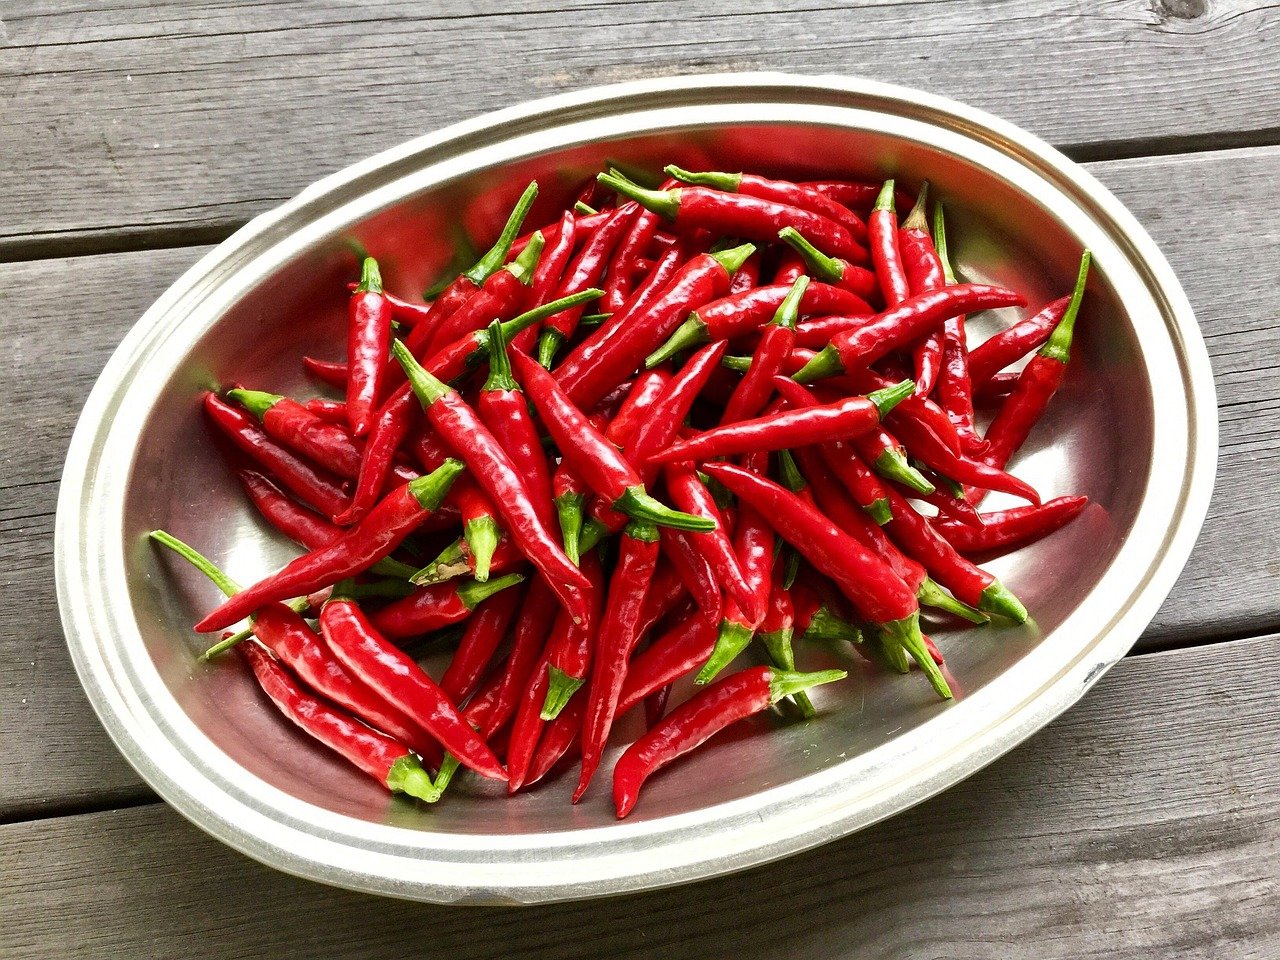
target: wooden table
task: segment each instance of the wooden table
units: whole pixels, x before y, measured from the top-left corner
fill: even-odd
[[[4,617],[0,619],[0,954],[4,957],[396,957],[435,948],[448,957],[891,957],[1280,957],[1280,726],[1274,701],[1280,547],[1274,503],[1280,480],[1280,399],[1275,372],[1280,322],[1280,10],[1259,0],[1114,0],[1104,3],[902,1],[856,9],[781,0],[734,6],[696,0],[564,1],[523,14],[518,3],[152,2],[113,0],[77,5],[34,0],[1,7],[0,313],[8,351],[0,413]],[[689,887],[601,902],[532,909],[447,909],[353,895],[277,874],[212,841],[157,801],[107,741],[78,686],[65,650],[51,584],[51,544],[59,471],[77,411],[111,350],[153,297],[212,244],[322,175],[427,130],[531,96],[634,77],[754,68],[856,73],[948,94],[1018,122],[1082,160],[1150,229],[1186,285],[1214,359],[1222,426],[1220,470],[1210,517],[1186,572],[1135,651],[1067,715],[1001,761],[908,815],[776,865]]]

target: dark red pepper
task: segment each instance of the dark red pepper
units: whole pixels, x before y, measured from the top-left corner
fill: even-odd
[[[522,601],[524,593],[523,589],[504,589],[473,608],[474,615],[469,617],[462,637],[440,682],[440,687],[453,703],[461,703],[474,693],[481,681],[485,670],[506,634]]]
[[[1047,536],[1075,518],[1088,503],[1088,498],[1080,496],[1054,498],[1040,505],[1025,506],[979,515],[981,523],[977,526],[941,519],[932,520],[932,527],[958,550],[966,554],[1006,552],[1019,548]]]
[[[369,431],[382,390],[388,357],[392,325],[392,313],[390,305],[383,294],[382,282],[377,260],[367,256],[363,262],[361,278],[349,301],[347,345],[348,374],[346,392],[348,420],[353,434],[358,438]]]

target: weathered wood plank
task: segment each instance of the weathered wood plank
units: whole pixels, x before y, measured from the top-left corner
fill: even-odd
[[[19,361],[0,372],[0,387],[7,401],[0,409],[0,551],[13,560],[0,571],[0,586],[18,614],[0,621],[0,697],[6,721],[0,725],[0,817],[16,817],[139,796],[145,790],[106,740],[86,703],[66,656],[52,586],[51,540],[57,480],[76,412],[111,349],[159,290],[202,253],[203,249],[174,250],[0,265],[0,320]],[[1223,449],[1214,506],[1191,562],[1139,647],[1280,629],[1280,610],[1275,606],[1280,538],[1257,491],[1275,488],[1280,477],[1280,403],[1265,364],[1280,348],[1280,284],[1276,283],[1280,239],[1269,212],[1280,209],[1280,147],[1091,165],[1146,224],[1174,263],[1198,312],[1213,355],[1222,408]],[[56,335],[69,327],[76,336]]]
[[[916,0],[839,9],[802,0],[772,0],[734,8],[699,0],[565,1],[535,8],[505,0],[427,4],[310,2],[150,3],[120,0],[78,8],[41,0],[5,12],[6,42],[0,53],[0,142],[6,143],[6,162],[0,168],[0,254],[10,258],[177,242],[202,242],[291,195],[319,176],[421,132],[526,98],[597,84],[666,74],[783,68],[802,73],[843,72],[912,85],[965,100],[1015,121],[1082,156],[1101,157],[1275,141],[1280,129],[1279,10],[1262,0],[1116,0],[1106,3],[965,0],[943,4]]]
[[[1269,674],[1254,667],[1280,655],[1279,637],[1131,658],[1118,666],[1073,711],[1028,743],[962,785],[904,815],[842,841],[767,867],[695,886],[595,902],[526,909],[455,909],[408,904],[332,890],[276,873],[221,847],[162,805],[0,827],[0,859],[9,866],[0,914],[0,953],[9,958],[189,955],[196,943],[202,957],[371,958],[403,956],[407,944],[428,943],[440,954],[456,958],[841,957],[1063,958],[1133,956],[1160,958],[1273,957],[1280,951],[1280,773],[1271,758],[1280,747]]]

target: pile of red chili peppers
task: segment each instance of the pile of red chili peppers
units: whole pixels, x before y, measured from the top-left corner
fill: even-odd
[[[243,387],[204,396],[205,415],[261,519],[307,551],[275,573],[241,590],[200,553],[160,530],[152,536],[196,565],[228,596],[195,629],[224,634],[205,659],[236,649],[268,698],[298,726],[391,790],[436,802],[461,766],[518,792],[579,759],[575,803],[588,792],[621,717],[643,704],[643,730],[612,766],[617,816],[630,812],[647,777],[732,723],[778,705],[780,716],[813,717],[809,689],[847,676],[836,664],[853,654],[900,674],[916,666],[941,698],[952,697],[939,648],[922,629],[1028,618],[1015,594],[975,563],[1050,535],[1085,508],[1082,496],[1042,500],[1034,488],[1005,471],[1064,379],[1091,258],[1084,252],[1074,290],[971,349],[965,317],[985,310],[1026,306],[1017,291],[957,279],[948,256],[942,205],[896,191],[894,182],[790,182],[749,174],[686,171],[673,165],[655,190],[610,169],[536,230],[525,231],[538,186],[526,188],[492,248],[469,269],[421,299],[387,291],[376,259],[365,258],[350,293],[345,361],[304,357],[305,370],[340,394],[303,401]],[[424,643],[453,645],[449,666],[435,679],[414,658]],[[1005,510],[977,511],[990,490],[1025,502]],[[796,672],[799,647],[827,670]]]

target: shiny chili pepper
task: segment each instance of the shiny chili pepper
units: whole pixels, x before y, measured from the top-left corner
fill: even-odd
[[[578,802],[586,790],[600,762],[613,722],[632,650],[639,639],[638,624],[656,568],[659,552],[659,536],[657,528],[650,524],[632,521],[624,528],[619,548],[617,562],[610,580],[590,678],[582,729],[582,765],[579,783],[573,795],[573,802]]]
[[[383,293],[382,281],[377,262],[373,257],[366,257],[363,262],[361,278],[349,301],[347,345],[348,375],[346,389],[347,412],[352,433],[358,438],[370,430],[375,409],[380,397],[387,363],[392,324],[391,308]]]
[[[718,367],[727,345],[723,342],[710,345],[691,357],[671,380],[635,431],[624,451],[625,457],[635,468],[643,483],[650,484],[657,475],[657,466],[650,461],[652,456],[667,447],[677,435],[698,396]]]
[[[348,376],[347,363],[339,361],[325,361],[305,355],[302,360],[304,371],[321,382],[340,389],[345,389]]]
[[[628,667],[625,683],[619,701],[617,715],[621,716],[651,694],[674,681],[685,676],[706,662],[713,650],[716,638],[716,618],[708,617],[705,611],[700,611],[677,622],[660,637],[633,658]]]
[[[756,197],[697,186],[650,190],[614,174],[602,173],[597,178],[601,183],[658,214],[682,232],[705,228],[717,236],[732,236],[754,241],[772,242],[781,228],[790,225],[810,237],[824,250],[851,260],[865,260],[867,250],[854,240],[847,228],[825,216],[806,209]]]
[[[635,629],[637,637],[643,637],[662,619],[680,614],[684,607],[693,610],[696,606],[683,582],[683,578],[675,566],[664,555],[659,561],[651,581],[644,605],[637,620]],[[661,543],[662,537],[659,531],[660,554],[664,553]]]
[[[593,589],[592,619],[586,628],[575,626],[566,636],[566,642],[561,646],[550,648],[545,654],[548,665],[548,683],[541,713],[542,720],[552,720],[580,687],[586,682],[595,653],[600,630],[603,625],[600,620],[600,610],[604,589],[603,574],[597,553],[593,552],[583,559],[583,570]]]
[[[979,527],[940,518],[932,521],[932,527],[954,547],[964,553],[989,553],[1010,551],[1036,541],[1056,531],[1077,516],[1088,503],[1088,498],[1081,496],[1066,496],[1047,501],[1040,505],[1025,506],[979,515],[981,522]]]
[[[615,766],[613,788],[616,811],[619,819],[628,815],[638,799],[641,787],[650,776],[682,755],[694,750],[716,733],[740,720],[760,712],[782,699],[818,685],[843,679],[848,675],[842,670],[797,673],[756,666],[730,676],[700,692],[674,710],[659,724],[636,740],[622,755]]]
[[[804,181],[801,185],[814,190],[854,210],[866,210],[870,212],[882,189],[882,183],[871,181]],[[909,206],[912,200],[905,192],[897,191],[896,202],[904,206]]]
[[[332,653],[355,676],[388,701],[423,725],[447,751],[481,776],[503,781],[507,779],[506,772],[483,740],[459,715],[456,707],[414,660],[383,638],[354,602],[336,596],[323,606],[320,617],[321,634]]]
[[[781,284],[792,285],[801,275],[807,275],[808,268],[803,258],[795,250],[788,250],[779,254],[771,281],[772,284]],[[743,287],[744,291],[752,287]],[[731,289],[731,293],[738,292]],[[759,284],[751,284],[755,286]]]
[[[1091,252],[1085,249],[1081,260],[1074,292],[1061,320],[1050,337],[1023,370],[1013,393],[1006,399],[986,433],[988,447],[983,456],[984,462],[993,466],[1003,466],[1022,445],[1063,381],[1069,361],[1075,323],[1084,294],[1091,262]]]
[[[774,316],[765,327],[753,356],[751,366],[734,391],[724,409],[720,423],[726,425],[750,419],[758,415],[764,408],[775,389],[771,379],[781,370],[782,363],[794,347],[796,325],[801,301],[809,284],[809,278],[802,275],[796,279]]]
[[[496,508],[471,476],[462,476],[450,492],[450,500],[458,507],[463,523],[463,539],[468,554],[472,561],[475,579],[482,582],[488,580],[492,558],[504,533],[496,517]]]
[[[882,187],[867,222],[871,261],[878,280],[886,307],[891,309],[899,305],[911,295],[899,246],[898,227],[895,205],[894,180],[887,180]]]
[[[565,276],[576,245],[577,236],[575,215],[570,211],[566,211],[561,218],[557,235],[553,238],[546,238],[543,254],[534,272],[532,304],[537,306],[554,299],[554,292],[560,285]]]
[[[728,294],[732,295],[745,292],[759,285],[761,256],[759,251],[756,251],[736,270],[730,279]]]
[[[453,703],[461,703],[474,693],[481,681],[485,670],[506,634],[523,599],[523,589],[505,589],[474,607],[473,615],[467,619],[463,635],[440,682],[440,687]]]
[[[937,382],[938,402],[952,423],[961,442],[963,451],[972,455],[986,447],[975,426],[970,365],[964,316],[957,316],[944,321],[942,332],[942,360]],[[956,283],[948,251],[943,207],[939,202],[935,206],[933,224],[934,243],[946,284]]]
[[[227,392],[228,398],[237,402],[258,420],[269,437],[302,454],[320,466],[341,477],[353,479],[358,476],[362,453],[361,448],[344,427],[321,419],[302,405],[289,398],[265,392],[235,388]]]
[[[925,211],[928,193],[928,182],[921,186],[916,203],[898,231],[898,244],[910,294],[918,294],[943,287],[948,283],[942,263],[929,232]],[[943,358],[943,328],[927,332],[913,347],[917,395],[927,396],[932,392],[939,376]],[[950,318],[943,324],[962,322],[957,318]]]
[[[1020,294],[998,287],[982,284],[957,284],[912,297],[868,320],[860,318],[859,325],[838,334],[794,378],[803,383],[867,366],[889,353],[911,342],[940,325],[948,318],[985,309],[1024,304],[1025,300]]]
[[[846,206],[811,187],[790,181],[769,179],[758,175],[745,173],[703,172],[695,173],[684,170],[674,165],[663,168],[669,175],[682,182],[755,197],[811,211],[843,225],[855,240],[862,243],[867,237],[867,225]]]
[[[558,600],[542,580],[538,579],[529,584],[517,618],[511,650],[504,665],[494,696],[493,705],[478,729],[488,739],[510,720],[519,705],[521,696],[531,677],[559,611]]]
[[[573,470],[615,510],[640,521],[692,530],[712,529],[713,525],[703,518],[683,514],[660,503],[648,494],[638,473],[575,405],[553,376],[528,358],[517,354],[512,356],[513,366],[546,427]]]
[[[196,625],[197,632],[209,632],[225,628],[266,604],[309,593],[365,571],[376,562],[390,555],[444,498],[463,467],[458,461],[448,461],[433,473],[402,485],[390,494],[357,526],[332,543],[293,560],[279,571],[231,598]]]
[[[589,406],[630,375],[665,338],[688,312],[724,294],[732,274],[755,249],[748,244],[713,254],[701,254],[684,263],[658,295],[644,307],[625,310],[590,335],[556,368],[555,376],[570,400],[578,405]]]
[[[660,222],[659,216],[651,211],[642,210],[632,222],[626,234],[618,245],[611,258],[603,286],[605,293],[601,306],[603,311],[611,314],[623,308],[637,278],[637,268],[651,244]]]
[[[769,612],[759,627],[759,638],[775,668],[790,671],[795,671],[795,660],[792,642],[794,631],[794,609],[789,590],[783,586],[781,573],[779,569],[775,574],[770,599]],[[801,691],[793,695],[792,699],[802,717],[809,719],[816,716],[816,711],[806,693]]]
[[[671,372],[663,367],[641,373],[632,382],[625,399],[616,414],[610,420],[605,431],[606,437],[619,448],[625,448],[638,428],[645,422],[650,410],[672,378]]]
[[[586,706],[585,698],[573,698],[559,714],[545,726],[530,764],[522,786],[530,786],[543,779],[580,739]]]
[[[484,328],[494,319],[507,321],[531,305],[534,272],[544,246],[540,234],[535,234],[535,238],[517,258],[492,274],[479,289],[451,314],[442,320],[431,338],[428,354],[434,354],[455,341]]]
[[[976,402],[990,405],[1002,400],[1011,394],[1016,388],[1017,382],[1020,376],[1020,371],[997,373],[975,390],[974,398]]]
[[[306,410],[317,418],[327,423],[346,424],[347,418],[345,402],[316,397],[306,401],[303,405]]]
[[[586,592],[590,585],[544,527],[530,499],[528,488],[512,460],[478,416],[461,398],[458,393],[421,367],[404,346],[397,341],[393,346],[393,353],[404,367],[414,391],[437,432],[463,459],[500,514],[508,535],[544,577],[566,606],[575,622],[580,622],[587,612]],[[514,357],[536,365],[520,353]]]
[[[949,478],[928,469],[918,462],[916,466],[920,471],[936,488],[933,494],[920,494],[909,491],[907,495],[934,506],[942,517],[975,526],[981,525],[981,521],[975,508],[965,497],[963,485]]]
[[[880,476],[903,485],[916,492],[927,495],[934,492],[935,486],[909,463],[905,448],[897,441],[896,437],[880,426],[851,439],[852,445],[862,459]]]
[[[987,385],[998,372],[1043,345],[1061,321],[1073,297],[1068,295],[1050,302],[1035,314],[994,335],[969,353],[969,370],[972,383],[977,390]]]
[[[862,267],[854,265],[845,260],[828,256],[817,249],[798,231],[792,228],[785,228],[778,232],[778,238],[788,245],[800,260],[817,279],[849,292],[864,300],[880,295],[879,282],[875,273]],[[775,283],[782,282],[775,276]]]
[[[612,212],[610,217],[592,235],[568,269],[558,288],[558,296],[565,296],[583,289],[599,285],[614,249],[632,226],[641,211],[637,204],[625,204]],[[538,362],[549,369],[562,344],[574,334],[582,313],[581,308],[575,308],[552,315],[544,324],[538,347]]]
[[[791,290],[790,284],[774,284],[723,297],[694,309],[683,323],[660,348],[648,356],[645,365],[652,368],[683,351],[711,341],[734,339],[757,330],[773,317]],[[866,320],[872,315],[871,307],[854,294],[825,283],[809,283],[802,297],[799,308],[801,314],[866,314]]]
[[[575,231],[579,240],[590,237],[615,211],[611,208],[590,212],[575,209]],[[509,251],[509,256],[518,256],[531,240],[534,232],[542,232],[546,243],[552,243],[558,238],[559,224],[556,223],[518,237],[512,244]]]
[[[249,643],[241,648],[260,686],[282,713],[315,739],[339,754],[391,791],[405,793],[428,802],[435,802],[441,795],[419,761],[403,744],[367,726],[349,714],[305,692],[291,676],[261,647]]]
[[[692,542],[692,532],[663,528],[661,532],[661,551],[669,561],[694,601],[706,617],[713,621],[718,621],[723,610],[724,598],[715,574],[706,558]]]
[[[428,319],[431,315],[431,304],[423,303],[415,303],[398,296],[384,288],[382,294],[391,310],[392,319],[401,326],[412,327]],[[352,281],[347,284],[348,292],[355,292],[359,286],[359,282]]]
[[[962,442],[946,413],[931,400],[917,393],[903,400],[888,419],[891,425],[899,423],[904,419],[911,419],[929,431],[953,453],[959,455],[962,450]],[[846,386],[863,393],[889,386],[906,376],[906,372],[891,364],[885,364],[886,373],[879,373],[865,368],[846,375],[843,379]]]
[[[521,388],[512,375],[506,342],[501,323],[495,322],[489,326],[489,375],[479,394],[476,409],[525,480],[533,506],[544,526],[550,530],[555,522],[552,500],[551,469],[536,426]]]
[[[264,467],[292,494],[330,518],[345,511],[350,502],[338,482],[269,438],[262,428],[245,412],[230,405],[212,393],[205,393],[204,409],[209,418],[230,441],[254,461]]]
[[[688,440],[673,445],[653,456],[653,461],[665,463],[683,460],[703,462],[709,459],[760,450],[776,450],[854,437],[875,428],[895,405],[911,393],[914,385],[910,380],[868,395],[851,397],[833,403],[799,409],[784,410],[739,423],[728,424],[705,431]]]
[[[910,419],[904,419],[894,424],[896,434],[918,460],[952,480],[984,489],[998,490],[1037,504],[1041,501],[1038,492],[1029,484],[987,463],[955,455],[929,431]]]

